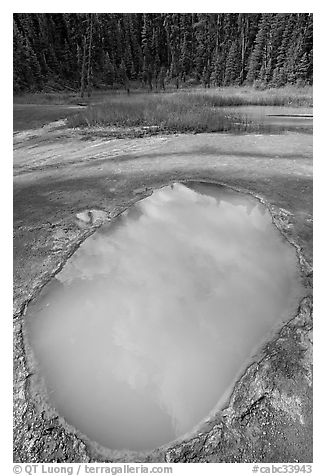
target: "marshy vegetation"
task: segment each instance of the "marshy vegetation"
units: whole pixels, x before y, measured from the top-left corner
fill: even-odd
[[[68,117],[68,126],[73,127],[88,127],[97,126],[106,127],[149,128],[151,132],[224,132],[228,131],[239,132],[252,132],[264,130],[269,126],[253,121],[244,111],[233,109],[243,106],[266,106],[307,107],[312,106],[312,87],[307,88],[287,88],[258,91],[252,88],[225,88],[206,90],[192,90],[161,94],[135,94],[127,95],[117,94],[103,97],[76,114]]]

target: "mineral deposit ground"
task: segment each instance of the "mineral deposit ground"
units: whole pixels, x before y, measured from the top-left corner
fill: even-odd
[[[14,134],[14,462],[111,462],[115,461],[152,462],[312,462],[312,171],[312,135],[294,132],[261,135],[247,134],[238,135],[218,133],[148,136],[141,138],[109,138],[94,131],[87,135],[76,129],[66,129],[62,123]],[[135,202],[149,195],[155,189],[172,182],[199,181],[221,184],[256,197],[267,207],[277,228],[295,248],[306,292],[295,313],[282,328],[265,343],[234,387],[232,394],[225,407],[197,431],[180,440],[150,452],[138,453],[112,451],[99,446],[67,424],[50,405],[25,335],[24,318],[28,303],[37,296],[41,288],[51,279],[83,241],[103,223],[111,220]]]

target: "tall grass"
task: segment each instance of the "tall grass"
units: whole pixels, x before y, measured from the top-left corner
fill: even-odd
[[[118,95],[110,98],[101,103],[91,105],[77,114],[68,118],[68,126],[73,127],[108,126],[133,128],[142,127],[155,128],[160,131],[185,132],[214,132],[234,130],[243,131],[252,131],[261,130],[262,126],[249,120],[245,114],[235,113],[230,107],[254,105],[265,106],[307,106],[311,101],[311,94],[294,94],[288,91],[282,91],[282,94],[268,94],[264,91],[257,91],[245,93],[243,89],[239,92],[235,89],[227,94],[225,90],[180,92],[165,94],[138,94],[127,96]]]
[[[301,107],[311,107],[313,102],[312,91],[312,87],[295,88],[293,87],[275,88],[263,90],[257,90],[253,88],[245,87],[229,87],[227,88],[222,88],[202,90],[193,89],[183,94],[189,96],[190,101],[201,103],[205,105],[210,105],[215,107],[244,106],[278,106]]]
[[[165,92],[161,92],[144,93],[143,89],[139,88],[131,90],[131,97],[138,96],[146,98],[151,97],[171,96],[174,97],[181,94],[183,100],[196,102],[198,105],[202,104],[221,107],[250,105],[273,106],[304,106],[308,107],[312,106],[312,87],[308,86],[299,88],[291,86],[261,90],[250,87],[226,87],[205,89],[201,88],[191,88],[181,89],[176,92],[170,88]],[[102,101],[109,101],[115,98],[121,98],[126,94],[124,90],[114,90],[95,90],[90,98],[85,97],[81,99],[78,92],[69,91],[61,92],[47,92],[29,93],[14,95],[14,103],[27,104],[74,104],[82,102],[89,104],[96,104]]]
[[[153,98],[154,97],[137,97],[127,100],[123,98],[108,101],[103,104],[94,105],[68,119],[68,125],[72,127],[99,126],[109,126],[133,128],[142,127],[154,127],[161,131],[173,131],[184,132],[195,131],[199,132],[208,131],[212,132],[217,131],[224,131],[230,129],[231,123],[239,122],[214,109],[212,106],[206,106],[192,100],[183,102],[178,94],[174,98],[165,96]]]

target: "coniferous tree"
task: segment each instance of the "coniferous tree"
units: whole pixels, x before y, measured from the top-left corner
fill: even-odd
[[[158,80],[159,86],[161,89],[165,90],[166,71],[166,69],[163,65],[160,69]]]
[[[228,86],[228,85],[233,84],[238,84],[239,82],[241,70],[241,59],[238,41],[236,40],[232,42],[226,61],[224,84]]]
[[[309,59],[307,53],[304,53],[300,60],[300,61],[297,68],[297,79],[300,83],[301,84],[306,84],[308,81],[310,64]]]
[[[130,89],[129,80],[126,67],[124,61],[125,60],[122,60],[119,69],[119,78],[122,83],[123,83],[126,90],[128,94],[130,93]]]
[[[150,46],[151,27],[150,22],[149,14],[144,14],[143,16],[144,20],[142,32],[142,40],[143,62],[143,80],[145,84],[148,84],[150,90],[152,90],[152,75],[153,77],[152,56]]]
[[[163,88],[169,79],[177,88],[189,82],[202,83],[205,87],[259,82],[264,85],[277,86],[288,84],[312,84],[313,72],[313,18],[311,14],[285,13],[274,14],[198,13],[121,14],[49,13],[18,13],[13,15],[13,75],[15,92],[59,89],[66,88],[80,89],[82,94],[91,93],[91,88],[112,86],[117,83],[125,88],[125,75],[120,72],[123,63],[129,81],[142,81],[150,90],[153,86]]]
[[[270,25],[270,14],[263,14],[261,20],[259,24],[259,29],[255,41],[254,48],[251,55],[248,68],[247,81],[251,83],[258,79],[261,72],[262,67],[265,68],[267,67],[267,44],[268,36]]]
[[[195,25],[195,29],[196,41],[197,45],[195,57],[195,63],[196,75],[198,79],[202,77],[203,72],[206,65],[207,55],[207,50],[206,52],[207,44],[207,32],[206,21],[207,19],[206,14],[198,14],[198,20]]]
[[[191,73],[192,65],[192,49],[193,41],[192,43],[191,22],[191,18],[190,16],[182,13],[181,17],[180,40],[181,40],[180,53],[180,76],[182,81],[185,82],[187,77]]]
[[[104,78],[105,84],[112,86],[116,78],[115,75],[115,71],[109,55],[107,52],[105,56],[104,67]]]
[[[211,83],[215,86],[221,86],[223,83],[223,58],[221,54],[216,50],[213,57],[213,62],[211,76]]]
[[[138,14],[130,14],[130,38],[132,58],[134,67],[135,75],[135,79],[142,74],[143,68],[143,57],[141,45],[141,37],[140,32],[141,24],[138,17]]]
[[[180,14],[167,14],[165,20],[164,24],[166,31],[168,40],[168,44],[170,57],[170,76],[172,80],[174,80],[177,89],[179,88],[180,72],[180,60],[181,56],[180,41]]]

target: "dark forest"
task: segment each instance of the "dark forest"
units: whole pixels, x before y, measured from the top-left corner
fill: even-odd
[[[232,14],[219,13],[209,14],[148,14],[144,13],[126,14],[111,13],[107,14],[74,14],[68,13],[52,14],[42,13],[38,14],[20,13],[14,15],[13,33],[14,53],[13,63],[14,79],[14,92],[37,91],[81,90],[82,95],[96,88],[130,87],[136,85],[152,89],[164,89],[167,84],[176,88],[198,84],[205,86],[253,85],[257,87],[280,87],[288,84],[301,85],[312,84],[313,64],[313,14],[300,13]]]

